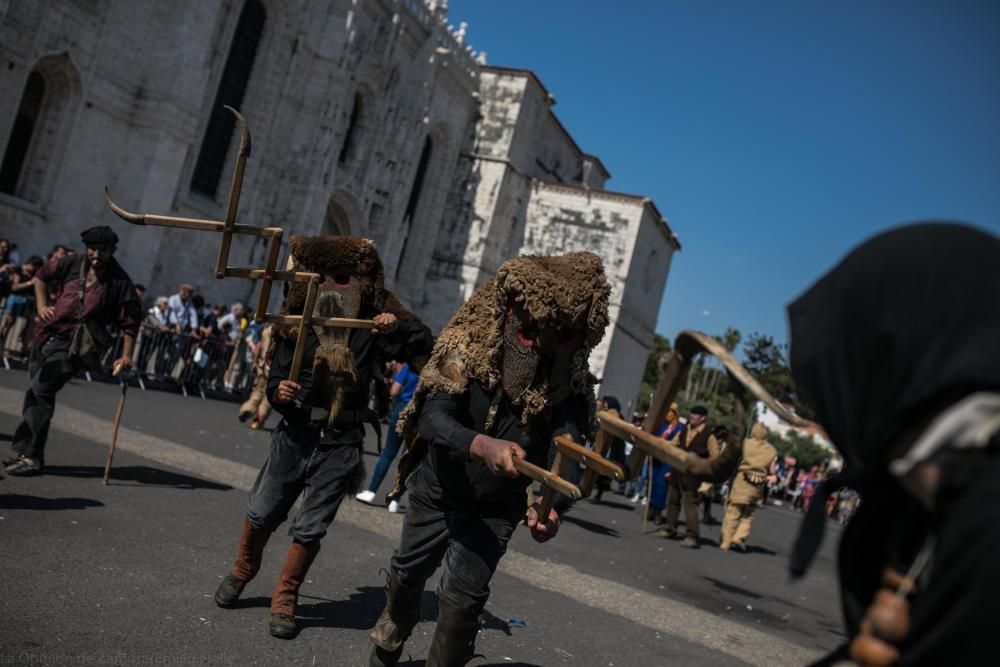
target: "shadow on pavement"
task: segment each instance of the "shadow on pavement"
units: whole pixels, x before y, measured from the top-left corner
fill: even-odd
[[[534,663],[514,662],[498,662],[485,663],[473,662],[469,664],[478,667],[542,667]],[[426,663],[425,660],[410,661],[398,663],[399,667],[425,667]]]
[[[777,555],[777,552],[761,546],[753,545],[747,545],[746,549],[746,553],[752,553],[759,554],[768,555],[772,556]]]
[[[360,587],[346,599],[336,600],[300,594],[296,612],[299,627],[303,629],[312,627],[339,628],[367,630],[373,627],[381,611],[385,601],[385,595],[382,587]],[[421,619],[426,619],[427,596],[434,597],[431,593],[425,592],[422,600]]]
[[[753,591],[721,581],[711,577],[704,576],[701,578],[709,582],[719,590],[753,599],[761,599],[763,596]]]
[[[186,475],[144,466],[125,466],[111,468],[109,486],[150,486],[186,489],[202,489],[224,491],[232,490],[231,486],[217,483]],[[94,478],[99,479],[103,477],[104,468],[95,466],[45,466],[45,474],[60,477],[83,478]]]
[[[385,595],[383,587],[360,587],[346,599],[336,600],[300,594],[296,614],[300,628],[321,627],[367,630],[373,628],[385,604]],[[434,592],[424,591],[421,598],[421,607],[420,620],[435,622],[438,615],[438,598]],[[483,629],[498,630],[510,637],[512,633],[509,623],[493,615],[487,609],[483,618]],[[268,598],[259,597],[241,600],[236,607],[266,607],[271,604]]]
[[[574,524],[587,531],[620,539],[620,535],[617,530],[603,525],[576,517],[570,514],[562,517],[560,522]]]
[[[33,510],[79,510],[91,507],[104,507],[103,503],[94,499],[84,498],[46,498],[16,494],[2,494],[0,498],[0,509]]]
[[[591,504],[612,509],[629,511],[631,512],[637,510],[637,505],[629,502],[619,502],[611,501],[603,497],[600,501],[594,501],[591,498]]]

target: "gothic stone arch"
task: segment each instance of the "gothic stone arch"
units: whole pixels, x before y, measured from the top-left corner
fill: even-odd
[[[81,99],[81,80],[77,67],[73,64],[70,55],[66,52],[41,58],[26,76],[36,73],[44,80],[44,92],[28,148],[22,163],[15,193],[18,197],[44,206],[50,198],[70,137]]]
[[[367,236],[367,227],[365,223],[363,209],[357,197],[352,193],[339,187],[332,193],[327,206],[322,234],[331,235]]]

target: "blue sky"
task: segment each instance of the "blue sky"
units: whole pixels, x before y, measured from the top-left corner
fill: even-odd
[[[599,155],[612,174],[608,188],[651,196],[685,246],[674,262],[659,312],[657,330],[671,338],[684,327],[719,333],[729,325],[786,339],[785,305],[860,241],[878,231],[912,219],[943,218],[970,221],[1000,234],[1000,1],[819,2],[810,0],[681,2],[645,0],[451,0],[448,19],[468,22],[467,40],[493,64],[534,69],[558,102],[554,110],[585,151]]]

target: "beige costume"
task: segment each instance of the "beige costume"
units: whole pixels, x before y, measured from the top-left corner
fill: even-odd
[[[272,331],[272,326],[268,325],[262,330],[261,339],[254,361],[254,381],[250,397],[240,406],[240,414],[255,417],[268,415],[271,409],[266,396],[266,387],[270,368]]]
[[[742,459],[730,489],[725,515],[721,531],[722,538],[720,548],[726,550],[734,546],[742,548],[750,532],[753,514],[762,497],[768,471],[777,454],[776,450],[766,439],[768,432],[763,424],[754,424],[750,438],[744,439],[743,446]]]

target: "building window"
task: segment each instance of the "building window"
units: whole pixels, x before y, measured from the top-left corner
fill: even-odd
[[[28,77],[3,158],[0,168],[0,192],[12,195],[17,194],[17,187],[34,131],[38,127],[45,90],[45,81],[37,71],[33,71]]]
[[[404,215],[403,224],[404,239],[395,271],[395,277],[398,278],[405,259],[415,216],[420,198],[427,169],[432,150],[432,141],[429,134],[425,140]]]
[[[215,198],[235,126],[235,118],[223,107],[227,105],[239,110],[243,101],[264,27],[266,15],[261,0],[247,0],[241,12],[222,74],[192,178],[191,190]]]
[[[351,159],[356,151],[359,118],[363,110],[363,101],[360,94],[356,94],[355,96],[347,130],[344,139],[341,150],[338,156],[338,163],[344,165]]]

